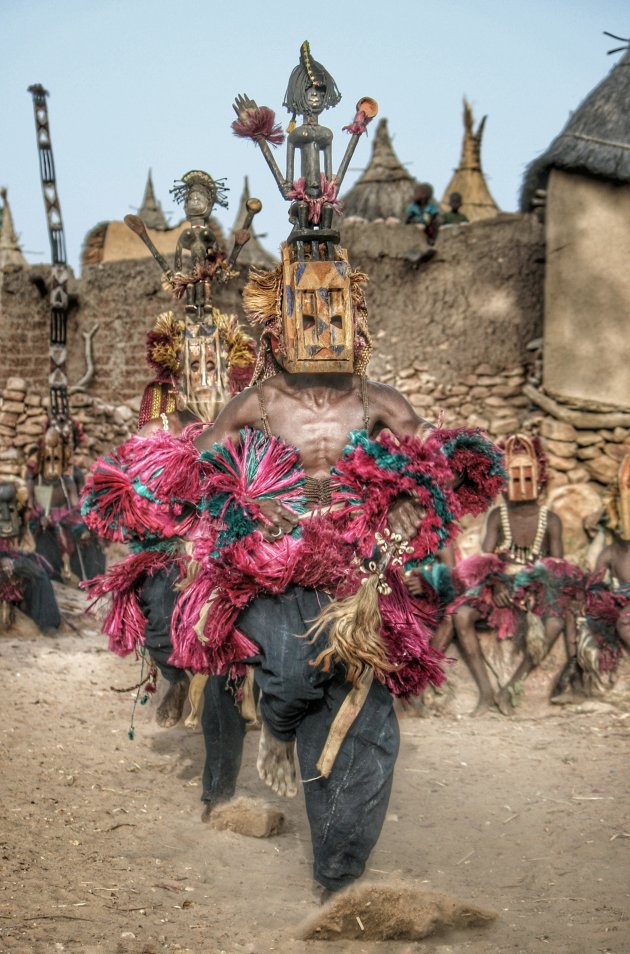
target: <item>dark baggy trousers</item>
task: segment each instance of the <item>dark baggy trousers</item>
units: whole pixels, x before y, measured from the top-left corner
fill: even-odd
[[[178,595],[175,586],[179,578],[179,568],[175,563],[166,570],[160,570],[146,577],[140,591],[139,602],[142,612],[146,619],[145,634],[145,646],[163,677],[170,683],[176,683],[185,678],[185,670],[169,665],[168,660],[173,650],[171,635],[171,620]]]
[[[91,579],[105,572],[106,564],[106,558],[104,550],[98,540],[91,538],[81,541],[75,539],[75,547],[69,556],[70,571],[77,577],[79,581],[83,580],[82,560],[86,579]],[[47,560],[51,568],[51,577],[57,582],[62,582],[63,576],[63,552],[57,529],[47,528],[36,536],[36,552]],[[71,531],[67,529],[62,529],[63,535],[71,539]],[[81,558],[78,552],[79,547],[81,552]]]
[[[70,556],[70,567],[72,572],[79,580],[83,580],[83,572],[85,572],[85,579],[91,579],[104,573],[106,568],[106,558],[104,550],[98,540],[90,537],[85,540],[75,540],[75,549]]]
[[[228,800],[234,796],[238,775],[240,770],[246,725],[234,696],[228,689],[226,676],[209,676],[204,689],[204,699],[201,719],[206,755],[202,778],[202,801],[216,803]]]
[[[201,720],[206,755],[202,779],[202,800],[214,802],[225,801],[233,796],[241,763],[245,725],[234,696],[227,688],[227,676],[210,676],[205,686],[203,710]],[[185,671],[169,664],[168,660],[173,650],[170,630],[172,616],[178,594],[175,588],[178,578],[178,567],[174,565],[167,570],[161,570],[147,577],[142,586],[139,603],[147,621],[145,631],[145,645],[162,675],[169,683],[173,684],[185,678]]]
[[[51,581],[45,569],[36,562],[36,558],[28,554],[21,554],[15,560],[14,573],[23,580],[24,592],[21,608],[24,613],[32,618],[42,632],[56,630],[60,626],[61,618]]]
[[[46,560],[51,567],[50,578],[57,582],[62,582],[63,558],[57,531],[49,527],[35,536],[35,546],[36,552]]]
[[[326,643],[326,636],[320,636],[314,644],[303,636],[329,599],[324,593],[291,586],[283,595],[258,597],[240,616],[237,627],[260,647],[260,654],[250,660],[256,665],[256,680],[262,692],[261,714],[272,735],[281,740],[295,739],[312,839],[315,880],[332,891],[346,887],[363,873],[368,857],[378,838],[386,815],[399,743],[399,734],[391,693],[381,684],[374,681],[362,709],[345,738],[328,779],[318,779],[316,764],[326,741],[331,724],[350,688],[341,666],[326,673],[311,664]]]

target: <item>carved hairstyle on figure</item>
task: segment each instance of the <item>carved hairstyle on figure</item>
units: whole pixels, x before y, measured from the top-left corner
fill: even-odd
[[[540,438],[520,433],[508,436],[505,442],[505,454],[506,468],[508,475],[508,499],[513,502],[530,501],[537,500],[547,480],[547,458],[544,452]]]
[[[307,372],[325,373],[340,372],[366,374],[372,351],[372,341],[368,326],[368,313],[362,286],[369,280],[364,273],[350,268],[345,249],[337,249],[338,261],[294,262],[283,245],[283,262],[268,272],[252,270],[243,294],[243,308],[251,324],[262,328],[257,361],[252,383],[265,379],[284,369],[290,373]]]
[[[324,109],[337,105],[342,98],[334,79],[324,66],[312,58],[308,41],[303,41],[300,50],[300,62],[293,70],[290,76],[283,104],[294,117],[298,114],[303,115],[311,111],[307,97],[307,91],[311,88],[319,89],[324,93],[323,104]]]
[[[193,190],[198,190],[206,193],[208,204],[208,215],[215,203],[227,209],[228,205],[227,195],[228,189],[225,178],[215,180],[207,173],[201,170],[191,170],[182,176],[181,180],[176,180],[173,187],[170,191],[178,204],[185,204]]]

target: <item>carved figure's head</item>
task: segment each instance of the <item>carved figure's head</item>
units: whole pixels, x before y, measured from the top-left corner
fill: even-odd
[[[318,115],[325,109],[335,105],[341,100],[341,95],[331,74],[319,63],[312,58],[308,41],[303,41],[300,50],[300,62],[294,69],[290,76],[285,96],[284,105],[290,113],[302,115]]]
[[[225,184],[225,179],[215,180],[208,174],[200,170],[191,170],[174,183],[174,187],[169,191],[179,204],[183,204],[187,218],[200,217],[208,219],[215,204],[228,208],[227,195],[228,188]]]

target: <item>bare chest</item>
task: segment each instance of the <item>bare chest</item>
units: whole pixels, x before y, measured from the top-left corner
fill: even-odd
[[[365,424],[361,396],[353,391],[339,395],[327,396],[318,401],[305,401],[299,398],[288,398],[284,395],[274,396],[267,404],[267,413],[271,432],[299,449],[302,465],[307,475],[315,477],[326,476],[340,457],[352,431],[364,428]]]

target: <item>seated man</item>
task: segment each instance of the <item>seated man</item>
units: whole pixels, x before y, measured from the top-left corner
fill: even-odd
[[[449,211],[442,214],[442,225],[456,225],[470,222],[468,218],[460,209],[463,203],[462,197],[459,192],[452,192],[449,196]]]
[[[618,476],[611,487],[604,504],[603,512],[598,515],[599,522],[611,539],[598,556],[592,577],[588,580],[586,590],[586,621],[598,645],[598,665],[601,672],[615,672],[623,646],[630,651],[630,453],[621,462]]]
[[[412,202],[405,210],[405,224],[417,224],[423,226],[428,245],[434,245],[441,221],[440,209],[433,201],[433,187],[428,183],[422,183],[415,188]]]
[[[506,466],[508,473],[507,499],[489,512],[481,552],[489,556],[471,556],[459,563],[455,570],[455,583],[463,592],[450,607],[461,652],[479,689],[479,702],[473,714],[480,714],[496,704],[504,715],[510,714],[515,704],[515,695],[531,670],[547,653],[559,635],[564,631],[568,659],[567,672],[576,674],[575,630],[570,606],[582,579],[579,570],[563,560],[562,524],[558,516],[538,501],[546,480],[546,460],[538,439],[517,433],[506,441]],[[484,620],[500,639],[516,636],[528,610],[541,619],[544,631],[543,645],[535,648],[530,644],[519,666],[507,685],[496,694],[491,684],[476,630],[476,624]],[[449,643],[445,639],[436,646],[444,651]]]
[[[0,600],[3,622],[10,625],[14,619],[13,607],[18,607],[36,623],[42,633],[47,635],[55,633],[60,625],[61,619],[54,591],[43,561],[37,554],[19,548],[26,529],[26,522],[28,495],[25,487],[19,486],[12,482],[2,482],[0,486]]]

